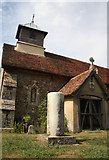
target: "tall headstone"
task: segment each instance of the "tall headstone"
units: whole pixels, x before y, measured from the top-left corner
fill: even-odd
[[[52,93],[48,93],[47,100],[47,108],[48,106],[47,111],[47,134],[51,136],[60,136],[64,135],[64,94],[60,92],[50,92]]]

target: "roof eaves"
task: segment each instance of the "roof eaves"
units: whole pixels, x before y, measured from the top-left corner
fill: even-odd
[[[94,73],[94,76],[99,84],[102,90],[104,91],[105,95],[109,94],[107,92],[107,90],[105,86],[105,85],[100,76],[97,75],[99,74]]]
[[[2,68],[8,68],[6,69],[10,68],[13,69],[11,68],[15,69],[13,70],[18,69],[30,71],[43,73],[52,75],[61,76],[69,78],[72,78],[69,76],[64,74],[56,73],[51,72],[47,71],[44,70],[44,71],[33,69],[32,69],[25,67],[21,67],[17,66],[19,67],[12,65],[4,65],[3,63]],[[68,83],[67,81],[66,83]],[[69,81],[69,80],[68,79],[68,81]]]

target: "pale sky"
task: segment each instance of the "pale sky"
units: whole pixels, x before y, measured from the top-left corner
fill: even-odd
[[[15,0],[9,1],[3,0],[1,4],[0,11],[0,30],[2,34],[2,38],[0,41],[1,44],[0,49],[0,54],[2,54],[2,47],[3,43],[7,43],[11,44],[16,45],[17,40],[15,38],[17,30],[18,24],[23,24],[30,23],[32,18],[32,14],[35,13],[35,23],[43,30],[47,31],[48,35],[45,37],[44,46],[46,49],[46,51],[64,56],[84,61],[89,63],[89,58],[92,57],[95,59],[95,64],[100,66],[107,67],[107,4],[105,0],[103,1],[97,0],[88,2],[84,1],[77,1],[75,2],[72,0],[63,1],[55,0],[51,2],[50,0],[36,1],[27,2],[27,0],[19,1]]]

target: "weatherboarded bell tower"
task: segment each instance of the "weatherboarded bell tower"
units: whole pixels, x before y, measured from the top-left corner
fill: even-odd
[[[15,50],[21,52],[35,55],[44,56],[44,49],[43,45],[44,43],[44,39],[47,34],[48,33],[44,31],[39,28],[34,22],[34,14],[31,22],[32,23],[28,23],[24,25],[19,24],[18,29],[16,36],[16,39],[18,39],[17,46],[16,44]]]

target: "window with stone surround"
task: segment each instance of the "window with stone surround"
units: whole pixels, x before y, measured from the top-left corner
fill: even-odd
[[[36,88],[32,88],[31,91],[31,102],[35,103],[36,101]]]

